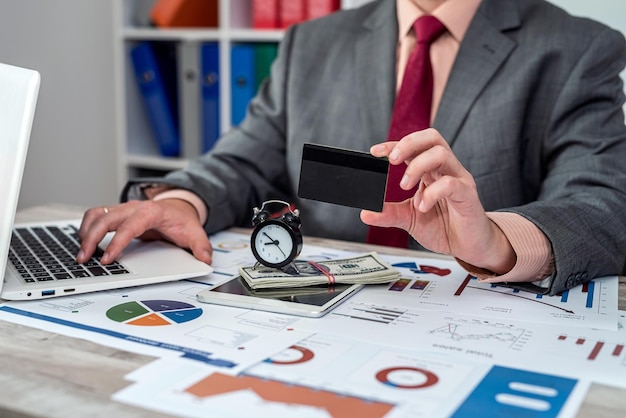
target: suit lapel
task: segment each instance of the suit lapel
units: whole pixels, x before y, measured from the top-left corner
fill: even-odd
[[[467,31],[452,69],[433,125],[451,145],[454,141],[472,105],[477,99],[489,81],[499,69],[516,46],[515,42],[501,32],[504,30],[518,27],[520,22],[515,5],[515,0],[483,0],[481,5]]]
[[[380,2],[369,17],[364,19],[362,27],[356,34],[355,47],[356,78],[359,101],[354,105],[359,107],[370,141],[370,145],[386,141],[395,94],[395,73],[396,51],[398,35],[395,1],[388,0]],[[395,22],[391,26],[389,22]]]

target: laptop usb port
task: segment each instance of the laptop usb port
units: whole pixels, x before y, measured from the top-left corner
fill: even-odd
[[[55,290],[45,290],[41,292],[42,296],[50,296],[55,295]]]
[[[73,292],[76,290],[73,288],[68,288],[63,290],[65,294],[66,293]]]

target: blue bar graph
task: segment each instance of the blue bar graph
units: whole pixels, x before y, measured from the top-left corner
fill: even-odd
[[[590,281],[585,285],[583,287],[583,292],[586,292],[587,294],[586,304],[586,308],[592,308],[593,304],[595,286],[595,282],[594,281]]]

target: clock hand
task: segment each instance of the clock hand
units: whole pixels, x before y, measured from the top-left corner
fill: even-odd
[[[280,252],[286,257],[286,255],[283,251],[279,245],[279,241],[277,240],[272,242],[267,242],[263,244],[266,245],[276,245]]]
[[[277,247],[283,255],[284,256],[286,257],[286,255],[283,251],[278,244],[278,241],[276,241],[276,245]]]
[[[279,245],[279,241],[274,239],[270,237],[267,233],[263,232],[263,233],[267,238],[271,240],[271,242],[267,242],[263,245],[276,245],[280,252],[286,257],[286,255]]]
[[[272,241],[271,244],[278,245],[278,241],[273,239],[274,238],[272,238],[265,232],[263,232],[263,236],[264,235]],[[271,243],[266,243],[266,245],[270,244]]]

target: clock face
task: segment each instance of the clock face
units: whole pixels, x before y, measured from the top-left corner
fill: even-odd
[[[254,231],[252,239],[252,246],[253,252],[258,260],[264,265],[272,267],[282,267],[295,259],[299,252],[299,244],[301,244],[290,230],[281,222],[274,221],[270,220],[260,226]]]

